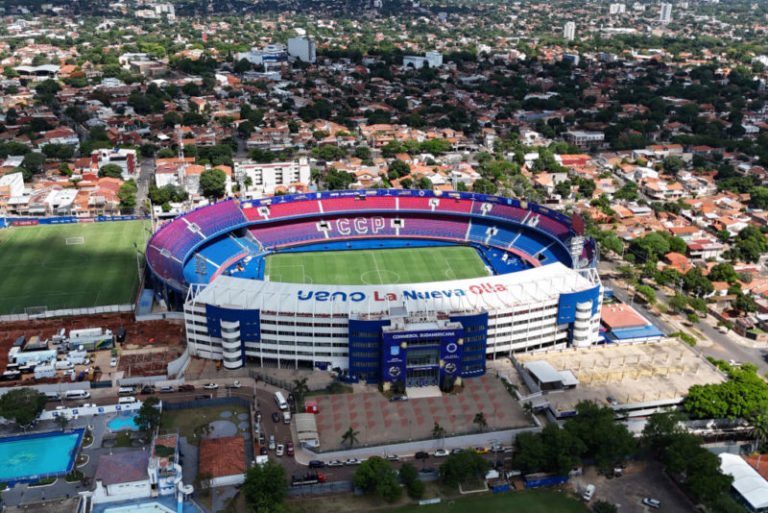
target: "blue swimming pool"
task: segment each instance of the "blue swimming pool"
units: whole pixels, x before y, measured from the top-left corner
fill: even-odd
[[[137,414],[133,413],[126,413],[128,412],[119,414],[116,418],[109,421],[107,425],[110,430],[114,432],[124,430],[130,430],[134,431],[138,430],[138,426],[136,424],[134,420]]]
[[[84,433],[83,429],[64,432],[60,431],[10,437],[0,439],[0,482],[11,482],[30,481],[45,476],[61,475],[69,472],[72,468]]]

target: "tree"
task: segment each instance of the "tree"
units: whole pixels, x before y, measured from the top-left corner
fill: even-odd
[[[113,164],[106,164],[99,169],[98,174],[99,177],[122,178],[122,174],[123,170],[119,165]]]
[[[137,186],[134,180],[130,179],[122,184],[118,190],[118,197],[120,201],[120,205],[121,209],[128,210],[135,208],[136,204],[136,200]]]
[[[288,486],[284,467],[270,458],[265,465],[255,465],[248,469],[242,489],[246,502],[255,513],[283,513],[285,509],[282,504],[287,495]]]
[[[655,291],[650,286],[644,285],[640,285],[636,287],[637,293],[641,294],[649,304],[655,303],[656,299]]]
[[[45,162],[45,157],[42,153],[34,152],[28,152],[25,156],[22,162],[22,167],[28,170],[34,174],[40,173],[42,171],[42,167]]]
[[[297,404],[301,404],[305,395],[309,390],[307,384],[308,378],[304,377],[304,378],[295,379],[293,382],[292,391]]]
[[[397,480],[397,473],[391,466],[389,462],[378,456],[375,456],[368,459],[361,464],[353,475],[353,483],[366,494],[378,497],[388,502],[393,502],[402,496],[402,490]]]
[[[656,413],[651,415],[643,429],[642,436],[642,445],[657,454],[661,454],[669,445],[674,436],[685,431],[679,423],[683,420],[683,416],[679,412],[671,411],[670,412]]]
[[[363,146],[357,146],[354,151],[354,156],[364,161],[371,159],[371,151],[369,147]]]
[[[211,168],[212,169],[207,169],[202,172],[199,180],[201,191],[205,197],[216,199],[223,197],[226,191],[226,174],[221,169]]]
[[[407,488],[409,497],[415,500],[422,499],[425,489],[424,483],[418,479],[418,471],[411,463],[405,463],[400,467],[399,476],[401,481]]]
[[[752,226],[748,226],[739,232],[736,238],[735,245],[732,251],[732,257],[740,258],[748,262],[757,262],[761,255],[768,250],[768,243],[759,228]]]
[[[388,171],[388,177],[391,181],[401,177],[409,175],[411,170],[409,164],[403,161],[399,160],[395,160],[389,164]]]
[[[538,472],[543,470],[546,466],[546,454],[547,452],[540,435],[535,433],[524,432],[517,435],[515,442],[515,457],[513,461],[514,467],[525,474]]]
[[[346,432],[342,436],[342,444],[348,443],[350,447],[359,442],[357,435],[359,435],[359,432],[355,430],[350,426]]]
[[[441,439],[445,437],[446,431],[438,422],[434,422],[434,424],[432,432],[432,437],[437,439]]]
[[[746,314],[746,313],[753,312],[757,311],[757,306],[754,300],[751,295],[743,294],[744,293],[737,295],[736,299],[733,302],[733,307],[737,310],[739,310]]]
[[[671,174],[675,174],[683,168],[684,164],[683,160],[678,156],[666,156],[663,161],[663,167],[666,172]]]
[[[440,476],[442,484],[453,487],[468,479],[478,478],[484,476],[491,463],[480,455],[472,451],[462,451],[458,453],[449,455],[445,462],[440,467]]]
[[[69,422],[69,420],[65,414],[61,413],[55,417],[54,421],[59,429],[63,432],[65,430]]]
[[[685,295],[677,294],[668,300],[668,304],[671,309],[675,312],[681,312],[687,307],[688,303],[688,299]]]
[[[763,407],[756,411],[751,415],[750,422],[752,426],[752,436],[755,436],[756,444],[755,450],[759,451],[760,445],[768,441],[768,407]]]
[[[738,275],[730,263],[724,262],[726,263],[720,263],[712,267],[707,277],[712,281],[724,281],[729,283],[729,284],[734,282],[738,279]]]
[[[347,189],[351,183],[355,181],[355,175],[345,171],[337,171],[336,169],[332,169],[325,177],[326,185],[329,190],[340,190]]]
[[[156,396],[149,396],[144,401],[142,405],[139,409],[135,418],[134,422],[145,435],[149,439],[152,435],[154,431],[160,424],[161,412],[158,407],[160,402]]]
[[[683,280],[683,288],[690,293],[697,297],[702,297],[711,293],[714,291],[714,287],[709,279],[703,275],[700,268],[694,267],[685,273],[682,278]]]
[[[487,421],[485,417],[483,412],[482,411],[475,414],[473,421],[474,425],[475,423],[481,431],[485,429],[487,426]]]
[[[0,397],[0,415],[6,419],[15,421],[20,427],[25,427],[30,425],[44,409],[47,399],[44,394],[34,389],[28,388],[13,388]]]
[[[594,513],[617,513],[618,509],[617,509],[616,505],[610,503],[605,501],[597,501],[593,504],[592,509]]]
[[[542,444],[544,448],[545,466],[545,470],[561,475],[566,476],[571,469],[578,463],[580,454],[584,452],[586,448],[584,443],[570,431],[563,429],[556,423],[550,423],[542,430],[541,434]]]
[[[581,456],[594,458],[596,466],[601,470],[608,471],[616,461],[623,460],[634,452],[636,447],[634,439],[625,426],[615,422],[613,410],[607,407],[600,407],[591,401],[581,401],[576,406],[577,415],[567,420],[564,427],[584,443],[585,449]]]
[[[484,194],[491,195],[495,194],[498,190],[497,186],[492,182],[484,178],[480,178],[475,181],[472,186],[472,191],[480,194]]]

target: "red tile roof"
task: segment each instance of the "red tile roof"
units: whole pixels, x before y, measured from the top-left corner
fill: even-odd
[[[242,436],[234,436],[203,440],[200,441],[199,458],[199,469],[200,473],[209,473],[213,478],[240,474],[244,474],[246,469],[244,440]]]

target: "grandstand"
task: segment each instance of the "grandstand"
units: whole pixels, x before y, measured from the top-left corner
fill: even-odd
[[[569,217],[547,208],[513,199],[469,193],[398,190],[371,190],[315,193],[238,202],[228,200],[181,216],[159,230],[148,243],[147,255],[156,291],[174,308],[185,310],[189,346],[194,355],[222,360],[227,368],[237,368],[247,360],[287,367],[339,367],[352,380],[434,383],[483,373],[485,356],[494,357],[533,348],[591,344],[597,342],[602,291],[595,267],[597,257],[595,243],[576,230]],[[414,344],[421,348],[411,357],[394,356],[394,331],[417,338],[424,334],[435,336]],[[458,250],[472,257],[454,265],[448,256]],[[449,355],[446,348],[460,347]]]

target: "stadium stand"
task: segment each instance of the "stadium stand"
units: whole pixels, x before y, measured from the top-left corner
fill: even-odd
[[[190,223],[196,224],[206,236],[212,236],[217,234],[224,230],[230,229],[247,221],[237,202],[233,200],[226,200],[207,207],[199,208],[184,215],[184,218]]]

